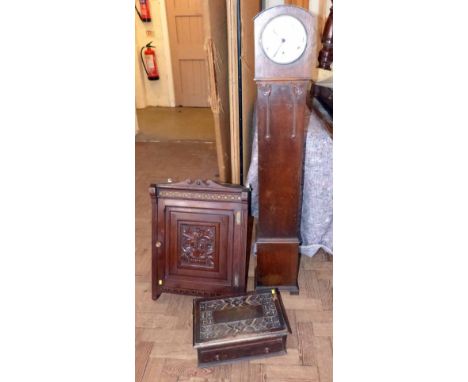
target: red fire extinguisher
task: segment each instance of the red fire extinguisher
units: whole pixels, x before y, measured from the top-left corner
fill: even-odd
[[[149,0],[139,0],[140,4],[140,10],[139,12],[135,4],[135,7],[136,11],[138,14],[141,21],[146,22],[150,22],[151,20],[150,10],[149,5]]]
[[[143,66],[147,75],[148,80],[159,80],[159,74],[156,59],[156,54],[153,49],[151,49],[155,47],[151,45],[152,41],[145,46],[141,48],[140,54]],[[146,46],[146,49],[143,53],[143,51]]]

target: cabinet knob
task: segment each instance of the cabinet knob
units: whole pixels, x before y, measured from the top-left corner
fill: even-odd
[[[269,347],[265,347],[265,349],[264,349],[266,354],[268,354],[270,351]]]
[[[219,354],[216,354],[215,356],[215,360],[218,361],[220,360],[220,358]]]
[[[162,244],[160,241],[157,241],[155,245],[157,248],[160,248]]]

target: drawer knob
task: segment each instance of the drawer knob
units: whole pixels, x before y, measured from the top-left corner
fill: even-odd
[[[160,241],[157,241],[155,245],[157,248],[160,248],[162,244]]]
[[[266,354],[268,354],[270,351],[269,347],[265,347],[265,349],[264,349]]]
[[[215,356],[215,360],[218,361],[220,360],[220,358],[219,354],[216,354]]]

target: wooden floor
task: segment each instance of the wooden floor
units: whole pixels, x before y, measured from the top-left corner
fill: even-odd
[[[192,346],[192,296],[164,294],[156,301],[151,300],[150,269],[151,256],[150,207],[148,189],[149,183],[165,181],[169,177],[179,180],[189,178],[214,178],[216,171],[216,154],[214,145],[198,143],[136,143],[136,381],[152,382],[179,381],[207,382],[222,381],[250,382],[257,381],[276,381],[293,382],[318,381],[323,382],[332,381],[332,257],[322,252],[312,258],[302,257],[299,275],[300,295],[281,294],[292,329],[287,341],[288,355],[207,368],[197,368],[196,353]],[[250,257],[248,290],[252,290],[255,256]]]
[[[136,110],[139,127],[139,131],[136,137],[136,141],[142,142],[153,141],[158,141],[191,140],[209,142],[215,142],[215,132],[213,114],[210,108],[178,107],[150,107]]]

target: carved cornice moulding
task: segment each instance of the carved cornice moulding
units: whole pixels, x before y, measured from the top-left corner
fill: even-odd
[[[249,189],[247,188],[239,188],[239,186],[233,185],[227,185],[216,182],[212,180],[207,180],[197,179],[195,180],[187,179],[183,181],[175,183],[162,183],[155,185],[151,185],[150,189],[150,193],[152,197],[156,195],[156,191],[159,198],[202,199],[203,200],[224,202],[229,201],[248,201]]]

